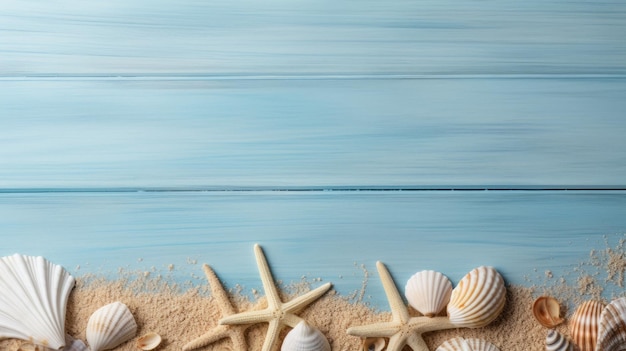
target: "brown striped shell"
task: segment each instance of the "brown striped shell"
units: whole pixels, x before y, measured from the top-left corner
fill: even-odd
[[[589,300],[582,303],[575,311],[570,320],[569,324],[570,334],[573,341],[577,344],[581,351],[595,351],[596,344],[600,320],[600,316],[604,307],[604,303],[593,300]]]
[[[546,351],[579,351],[578,347],[570,340],[557,331],[552,329],[547,332],[545,347]]]
[[[626,298],[622,297],[613,301],[605,307],[601,314],[596,347],[596,350],[601,351],[613,351],[626,350]]]
[[[506,297],[506,290],[503,278],[493,267],[481,266],[473,270],[466,275],[452,291],[451,298],[447,308],[448,315],[451,322],[459,327],[477,328],[485,326],[495,320],[504,308]]]

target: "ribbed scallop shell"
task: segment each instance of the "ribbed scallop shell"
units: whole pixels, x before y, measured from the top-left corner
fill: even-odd
[[[91,315],[88,321],[86,331],[86,337],[91,351],[96,351],[112,349],[134,337],[137,331],[137,325],[132,314],[126,305],[120,302],[113,302],[98,309]]]
[[[52,263],[42,257],[37,257],[17,254],[0,258],[0,338],[14,338],[24,340],[56,350],[61,349],[65,344],[65,322],[67,302],[71,291],[75,284],[75,279],[62,267]]]
[[[452,285],[449,279],[440,272],[429,270],[423,270],[410,277],[405,286],[405,295],[409,304],[419,312],[428,317],[432,317],[438,314],[447,304],[450,300],[452,289]]]
[[[571,338],[582,351],[595,351],[595,347],[596,345],[601,313],[605,305],[599,301],[589,300],[582,303],[575,311],[571,318],[570,317],[569,327]]]
[[[601,351],[611,351],[626,350],[626,298],[622,297],[613,301],[603,309],[601,314],[596,347],[596,350]]]
[[[331,349],[329,342],[323,334],[317,329],[309,325],[305,321],[301,321],[286,335],[281,347],[281,351],[330,351]]]
[[[450,339],[446,341],[438,347],[435,351],[500,351],[496,346],[482,339],[472,338],[467,339],[460,337],[455,337],[457,338]]]
[[[466,275],[453,290],[451,295],[451,299],[447,307],[448,316],[451,322],[459,327],[477,328],[485,326],[497,318],[503,309],[506,301],[506,289],[503,278],[493,267],[481,266],[473,270]]]
[[[557,331],[553,329],[547,331],[545,347],[546,345],[546,351],[577,351],[578,349],[576,345],[570,340]]]

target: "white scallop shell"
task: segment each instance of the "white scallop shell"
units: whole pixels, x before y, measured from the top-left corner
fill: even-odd
[[[450,339],[446,341],[438,347],[435,351],[500,351],[496,346],[482,339],[472,338],[467,339],[460,337],[455,337],[457,338]]]
[[[582,303],[575,311],[570,319],[569,324],[570,335],[574,343],[583,351],[595,351],[600,320],[601,313],[604,308],[604,304],[601,302],[593,300],[589,300]]]
[[[452,285],[449,279],[442,273],[430,270],[423,270],[410,277],[405,286],[405,296],[409,304],[419,312],[428,317],[432,317],[438,314],[449,302],[452,290]]]
[[[503,278],[493,267],[481,266],[473,270],[466,275],[453,290],[451,295],[451,299],[447,307],[447,310],[450,321],[458,327],[476,328],[485,326],[495,320],[502,311],[504,307],[506,299],[506,289]]]
[[[622,297],[613,301],[603,309],[600,318],[596,349],[600,351],[611,351],[626,350],[626,298]]]
[[[137,325],[132,314],[126,305],[120,302],[113,302],[98,309],[91,315],[88,321],[86,331],[86,337],[91,351],[96,351],[112,349],[134,337],[137,331]]]
[[[305,321],[301,321],[286,335],[281,347],[281,351],[330,351],[331,349],[329,342],[323,334],[317,329],[308,325]]]
[[[30,341],[34,344],[46,346],[55,350],[61,349],[65,344],[65,322],[67,302],[71,291],[75,284],[75,279],[62,267],[52,263],[42,257],[37,257],[17,254],[0,258],[0,338],[13,338]]]
[[[577,346],[570,340],[554,329],[550,329],[547,333],[546,339],[545,346],[546,351],[574,351],[578,350]]]

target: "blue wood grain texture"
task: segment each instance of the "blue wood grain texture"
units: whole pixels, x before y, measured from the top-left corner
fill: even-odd
[[[363,278],[361,263],[373,272],[376,259],[386,262],[400,285],[416,270],[437,269],[456,281],[471,268],[484,264],[496,266],[509,282],[524,284],[526,275],[547,270],[563,273],[604,243],[604,235],[620,239],[626,232],[625,191],[452,192],[448,191],[319,191],[330,188],[477,188],[519,186],[525,188],[626,187],[626,4],[622,1],[347,1],[113,1],[102,2],[5,0],[0,11],[0,255],[21,253],[45,256],[79,274],[97,272],[114,276],[119,267],[162,272],[174,280],[203,284],[200,263],[211,263],[229,287],[260,288],[251,244],[262,243],[278,279],[292,281],[304,275],[332,281],[342,294],[360,290]],[[385,308],[384,295],[374,274],[367,287],[368,301]],[[312,191],[275,192],[268,189],[293,187]],[[246,191],[174,191],[182,189],[237,189]],[[132,189],[159,189],[165,192],[137,192]]]
[[[626,119],[626,79],[600,78],[531,79],[508,78],[436,79],[387,79],[179,80],[141,80],[4,80],[0,84],[5,94],[0,95],[2,133],[0,137],[0,188],[212,187],[341,186],[540,185],[626,186]]]
[[[375,262],[379,259],[388,265],[401,289],[411,274],[424,269],[434,269],[446,274],[455,283],[475,266],[488,265],[496,267],[510,284],[527,284],[526,277],[540,275],[549,269],[557,277],[587,259],[591,249],[604,250],[606,235],[612,243],[626,235],[626,192],[504,192],[500,191],[460,192],[261,192],[104,193],[0,194],[0,254],[20,253],[44,256],[67,267],[74,274],[97,272],[115,277],[119,268],[160,273],[177,281],[204,284],[201,263],[210,263],[230,288],[240,283],[248,294],[252,288],[261,288],[252,248],[254,243],[262,244],[277,279],[287,282],[300,281],[302,276],[333,282],[337,290],[344,295],[360,290],[364,276],[359,265],[364,264],[371,274],[366,294],[374,305],[385,307],[384,295],[375,270]],[[168,264],[174,264],[175,269],[169,272]]]
[[[512,1],[413,1],[409,0],[375,1],[324,0],[320,1],[263,1],[241,0],[229,1],[115,0],[100,4],[71,0],[37,1],[5,0],[0,11],[0,75],[115,74],[325,74],[533,74],[590,73],[626,74],[626,4],[622,1]]]

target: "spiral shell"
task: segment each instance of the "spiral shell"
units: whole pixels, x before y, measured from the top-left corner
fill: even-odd
[[[96,351],[112,349],[134,337],[137,331],[137,325],[132,314],[126,305],[120,302],[113,302],[98,309],[91,315],[88,321],[86,331],[86,337],[91,351]]]
[[[331,349],[329,342],[323,334],[317,329],[309,325],[304,321],[300,321],[285,337],[281,347],[281,351],[330,351]]]
[[[607,305],[601,313],[597,339],[596,350],[601,351],[611,351],[626,350],[626,298],[622,297],[613,301]]]
[[[447,310],[450,321],[458,327],[476,328],[485,326],[497,318],[503,309],[506,301],[506,289],[503,278],[493,267],[481,266],[473,270],[466,275],[453,290],[451,295],[451,299],[447,307]]]
[[[604,307],[604,303],[594,300],[589,300],[582,303],[575,311],[570,320],[569,326],[571,338],[582,351],[595,351],[596,344],[601,313]]]
[[[547,331],[545,346],[546,346],[546,351],[577,351],[578,349],[576,345],[570,340],[557,331],[553,329]]]
[[[554,298],[549,296],[541,296],[534,301],[532,308],[533,314],[536,319],[539,323],[545,327],[549,328],[553,328],[563,322],[563,318],[561,318],[560,313],[560,305],[558,301]]]
[[[383,337],[369,337],[371,338],[366,338],[363,340],[362,349],[364,351],[382,351],[387,343]]]
[[[467,339],[460,337],[455,337],[457,338],[450,339],[446,341],[438,347],[435,351],[500,351],[496,346],[482,339],[472,338]]]
[[[439,313],[446,306],[449,301],[452,290],[452,285],[449,279],[441,273],[430,270],[423,270],[410,277],[405,287],[405,295],[409,304],[419,312],[428,317],[433,317]]]

